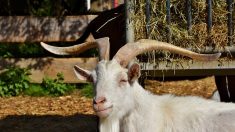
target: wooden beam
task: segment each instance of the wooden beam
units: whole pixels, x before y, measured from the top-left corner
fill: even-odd
[[[31,70],[32,75],[30,77],[32,82],[37,83],[41,83],[43,78],[47,76],[51,78],[55,78],[56,74],[60,72],[64,74],[66,84],[67,83],[80,83],[85,81],[78,80],[75,75],[73,69],[73,65],[77,64],[85,69],[90,70],[94,69],[98,61],[98,58],[26,58],[18,58],[6,59],[2,58],[0,61],[0,72],[2,72],[9,66],[18,66],[24,68],[29,67]],[[158,64],[148,63],[141,63],[142,71],[142,75],[146,76],[157,77],[163,77],[184,76],[199,76],[222,75],[235,75],[235,60],[227,61],[213,61],[209,62],[193,61],[192,60],[186,61],[179,62],[159,62]]]
[[[65,82],[68,83],[79,83],[83,81],[78,80],[75,75],[73,70],[73,66],[76,64],[88,70],[92,70],[96,65],[98,60],[96,59],[98,58],[29,58],[25,59],[24,58],[20,58],[16,59],[0,59],[0,72],[3,72],[7,66],[18,66],[24,68],[29,67],[31,70],[31,76],[30,74],[31,82],[36,83],[41,83],[43,78],[47,76],[51,78],[55,78],[58,72],[60,72],[64,74]]]
[[[42,41],[46,42],[65,41],[73,41],[77,39],[82,35],[86,28],[89,22],[94,19],[97,15],[83,15],[79,16],[75,16],[57,17],[43,17],[21,16],[0,16],[0,42],[38,42]]]

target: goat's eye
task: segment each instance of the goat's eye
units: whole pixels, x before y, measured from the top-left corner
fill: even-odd
[[[121,86],[125,85],[128,81],[128,79],[126,75],[124,74],[119,74],[118,78],[118,82],[120,86]]]
[[[121,79],[120,81],[120,85],[123,85],[127,83],[127,80],[125,79]]]
[[[121,82],[127,82],[127,80],[123,79],[121,80],[119,81]]]

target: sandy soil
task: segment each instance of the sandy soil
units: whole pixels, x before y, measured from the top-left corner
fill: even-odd
[[[56,97],[34,97],[24,96],[5,98],[0,98],[0,131],[5,132],[50,132],[54,131],[59,132],[94,132],[98,130],[96,129],[97,123],[97,118],[94,114],[92,108],[91,99],[83,97],[80,94],[78,90],[72,94],[68,96]],[[159,94],[171,93],[178,95],[194,95],[201,96],[206,98],[210,97],[215,89],[214,77],[208,77],[208,78],[197,80],[192,81],[188,80],[180,81],[175,81],[161,82],[153,80],[146,80],[146,88],[154,93]]]

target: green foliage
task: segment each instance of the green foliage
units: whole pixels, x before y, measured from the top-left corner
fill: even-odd
[[[26,68],[12,67],[10,67],[4,72],[0,74],[0,97],[5,97],[16,96],[23,93],[27,95],[34,96],[59,96],[64,95],[71,91],[75,89],[74,85],[64,83],[64,78],[62,73],[57,73],[57,78],[53,79],[49,78],[44,78],[42,84],[32,84],[31,85],[29,76],[30,74],[30,70]]]
[[[12,46],[7,45],[9,44],[1,43],[0,46],[0,57],[5,57],[3,58],[9,57],[13,57],[12,53],[13,51],[11,53],[10,49],[12,49]]]
[[[53,11],[53,4],[51,0],[43,0],[39,1],[32,1],[32,6],[30,12],[31,15],[40,16],[51,16]]]
[[[23,57],[32,57],[43,56],[44,52],[43,48],[37,43],[22,43],[24,44],[19,44],[21,45],[17,46],[18,54],[14,55],[15,56],[19,56],[19,55]],[[12,54],[14,54],[13,52]]]
[[[13,67],[11,67],[6,70],[8,71],[6,71],[1,74],[0,75],[0,95],[1,97],[16,96],[22,93],[24,90],[29,88],[30,81],[29,77],[30,73],[29,69],[25,68]]]
[[[53,79],[47,77],[43,79],[42,86],[44,89],[45,90],[47,91],[48,95],[59,96],[66,94],[68,92],[73,90],[74,88],[75,90],[75,86],[67,84],[66,84],[63,82],[64,80],[63,74],[62,73],[58,73],[57,76],[57,78]]]
[[[64,95],[74,90],[75,88],[75,86],[71,84],[67,84],[63,82],[64,80],[63,74],[62,73],[58,73],[56,78],[54,79],[53,79],[46,77],[43,80],[42,84],[30,84],[30,86],[28,90],[27,88],[24,92],[25,95],[34,96],[59,96]]]
[[[25,89],[24,94],[26,95],[39,97],[40,96],[48,96],[48,92],[44,89],[42,88],[41,84],[30,84],[29,88],[27,89]]]
[[[39,44],[35,43],[21,43],[11,44],[5,43],[1,43],[0,46],[0,57],[5,57],[3,58],[12,57],[33,57],[44,56],[45,54],[43,49]]]
[[[93,88],[92,84],[80,84],[80,86],[78,86],[80,90],[82,96],[89,97],[87,98],[92,98],[94,94],[93,92]]]

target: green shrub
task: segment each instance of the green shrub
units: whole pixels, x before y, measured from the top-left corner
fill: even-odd
[[[92,98],[94,94],[93,92],[93,88],[92,84],[88,83],[90,84],[81,84],[77,87],[80,89],[81,95],[89,98]]]
[[[39,97],[40,96],[48,96],[48,92],[42,88],[41,84],[30,84],[29,88],[27,89],[24,90],[26,91],[22,92],[26,95]]]
[[[36,16],[51,16],[53,11],[53,2],[50,0],[42,0],[39,2],[37,1],[33,2],[35,1],[31,1],[32,3],[32,7],[30,11],[30,14]],[[33,7],[33,6],[37,6],[38,7]]]
[[[30,81],[29,77],[30,73],[29,69],[25,68],[14,67],[10,67],[4,72],[0,74],[0,95],[1,97],[16,96],[22,93],[24,90],[29,88]]]
[[[1,97],[5,97],[16,96],[23,93],[27,95],[34,96],[60,96],[68,93],[75,89],[75,86],[70,84],[65,84],[64,81],[63,83],[64,79],[62,72],[57,74],[57,78],[53,79],[47,77],[43,79],[43,80],[42,84],[34,84],[30,83],[30,77],[29,79],[30,71],[30,70],[26,68],[12,67],[10,67],[4,72],[0,74],[0,95]]]
[[[68,92],[73,90],[74,88],[75,90],[75,86],[74,85],[66,84],[63,82],[64,80],[63,74],[62,73],[58,73],[57,76],[57,78],[53,79],[47,77],[43,79],[42,86],[42,87],[46,92],[47,90],[47,93],[48,95],[59,96],[66,94]]]

